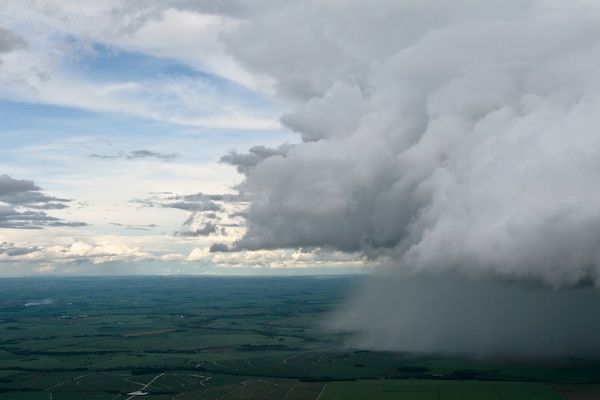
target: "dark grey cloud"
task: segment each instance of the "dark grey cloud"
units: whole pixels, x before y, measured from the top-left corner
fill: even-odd
[[[219,219],[219,216],[214,212],[208,212],[204,214],[204,217],[208,219]]]
[[[39,247],[35,246],[20,246],[10,242],[2,242],[0,245],[0,255],[6,255],[10,257],[26,255],[35,252],[39,250]]]
[[[223,243],[213,243],[210,247],[209,251],[212,253],[221,252],[226,252],[230,251],[230,249],[228,245]]]
[[[131,202],[139,204],[146,207],[158,207],[179,209],[187,211],[198,212],[209,212],[209,218],[216,218],[215,212],[223,211],[223,206],[218,202],[227,203],[246,203],[250,198],[244,194],[207,194],[200,192],[186,195],[167,192],[157,192],[152,194],[147,198],[140,198],[131,200]]]
[[[73,222],[67,221],[54,217],[50,216],[44,212],[40,211],[32,211],[30,210],[20,211],[15,208],[10,206],[0,205],[0,228],[25,229],[41,229],[44,227],[55,227],[70,226],[72,227],[85,226],[86,224],[82,222]]]
[[[156,207],[176,209],[189,212],[189,215],[179,231],[175,232],[175,236],[186,237],[204,237],[212,235],[227,235],[227,228],[239,227],[237,221],[232,222],[231,219],[237,217],[230,215],[229,209],[232,207],[244,207],[250,198],[244,194],[208,194],[200,192],[191,194],[180,194],[169,192],[153,192],[149,197],[140,199],[134,199],[130,201],[145,207]]]
[[[143,149],[139,150],[132,151],[128,153],[120,153],[117,155],[102,155],[94,153],[89,156],[95,158],[109,160],[120,159],[131,160],[135,160],[151,158],[158,159],[164,161],[171,161],[179,157],[179,155],[175,153],[165,153],[157,152]]]
[[[146,150],[137,150],[131,152],[124,157],[131,160],[145,158],[156,158],[167,161],[172,160],[178,157],[178,154],[172,153],[163,153]]]
[[[220,162],[230,165],[235,166],[238,172],[245,174],[252,168],[267,158],[277,156],[285,156],[292,145],[284,144],[274,149],[263,146],[255,146],[249,149],[248,153],[239,153],[233,149],[230,153],[221,157]]]
[[[16,49],[21,48],[26,46],[26,42],[22,38],[10,31],[0,26],[0,53],[4,53],[9,52]]]
[[[211,222],[208,222],[202,227],[191,230],[183,230],[176,233],[177,236],[186,237],[193,237],[208,236],[217,233],[217,225]]]
[[[118,155],[102,155],[94,153],[93,153],[89,155],[91,158],[103,159],[104,160],[109,160],[122,158],[124,158]]]
[[[43,193],[41,188],[35,185],[33,181],[22,179],[16,179],[4,174],[0,176],[0,228],[29,229],[40,229],[46,226],[52,227],[65,226],[82,226],[86,223],[66,221],[49,215],[44,211],[49,210],[54,210],[67,208],[72,200],[47,195]]]
[[[70,200],[49,196],[41,192],[41,188],[35,185],[33,181],[14,179],[7,175],[0,175],[0,202],[15,206],[21,205],[37,209],[59,209],[68,207],[65,203],[71,202]]]
[[[182,195],[167,193],[169,194],[157,195],[144,199],[135,199],[131,201],[147,207],[158,207],[178,209],[188,211],[218,211],[222,210],[222,206],[218,204],[208,196],[200,193],[189,195]]]
[[[116,226],[122,227],[126,229],[135,230],[152,230],[152,229],[157,227],[159,225],[154,224],[134,225],[127,225],[119,223],[113,222],[109,224]]]
[[[218,211],[222,209],[222,206],[219,205],[211,200],[205,201],[176,201],[164,204],[163,207],[173,208],[190,211]]]

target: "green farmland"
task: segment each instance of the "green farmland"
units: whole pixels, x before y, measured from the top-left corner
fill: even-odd
[[[331,313],[360,282],[353,278],[243,278],[146,277],[126,278],[0,279],[0,399],[54,400],[81,399],[269,399],[367,400],[371,399],[446,400],[596,399],[600,397],[600,363],[588,360],[476,360],[420,354],[376,352],[347,348],[347,335],[325,331],[322,327]]]

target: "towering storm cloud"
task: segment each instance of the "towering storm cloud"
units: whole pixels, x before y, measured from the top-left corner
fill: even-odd
[[[357,331],[356,344],[387,349],[528,355],[599,354],[597,312],[600,307],[599,292],[588,287],[600,285],[600,72],[600,4],[590,1],[371,1],[332,1],[276,2],[259,15],[250,18],[226,37],[230,49],[249,70],[272,78],[276,93],[290,111],[280,119],[284,125],[300,134],[302,143],[277,149],[254,148],[246,155],[233,152],[222,160],[235,166],[246,176],[239,189],[252,200],[246,216],[247,231],[232,249],[323,248],[362,253],[394,276],[374,279],[337,320],[335,327]]]
[[[278,94],[292,110],[281,118],[284,125],[300,133],[303,143],[284,149],[229,155],[225,161],[235,164],[247,175],[240,188],[252,196],[247,233],[236,246],[241,249],[296,247],[328,247],[392,260],[394,268],[434,272],[451,269],[470,274],[489,274],[518,279],[534,279],[557,287],[596,281],[600,267],[600,134],[600,72],[596,65],[600,51],[600,6],[593,2],[518,1],[500,2],[377,1],[368,7],[357,1],[276,2],[269,11],[248,20],[227,38],[231,50],[250,70],[272,77]]]

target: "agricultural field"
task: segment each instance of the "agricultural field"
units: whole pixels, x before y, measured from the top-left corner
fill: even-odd
[[[0,399],[54,400],[81,399],[265,399],[361,400],[378,399],[438,400],[499,399],[600,399],[600,363],[593,360],[480,360],[425,354],[375,352],[347,347],[349,335],[324,330],[327,321],[348,295],[360,285],[359,279],[350,277],[236,278],[161,277],[120,278],[0,279]]]

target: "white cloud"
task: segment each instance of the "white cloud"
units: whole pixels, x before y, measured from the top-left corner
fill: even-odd
[[[205,248],[194,248],[189,254],[185,260],[195,262],[204,261],[222,267],[232,267],[243,268],[252,267],[281,268],[333,268],[337,267],[354,268],[365,268],[365,262],[359,254],[351,254],[340,252],[334,252],[317,250],[305,251],[288,249],[274,250],[241,251],[233,252],[210,252]]]
[[[256,129],[277,129],[279,125],[273,111],[259,107],[244,98],[248,93],[232,84],[220,83],[209,77],[140,77],[134,80],[121,80],[117,77],[99,80],[86,77],[85,69],[78,66],[79,61],[96,57],[93,44],[102,44],[115,51],[133,51],[182,63],[198,70],[211,72],[215,75],[255,89],[262,84],[251,74],[243,70],[221,45],[220,35],[237,23],[229,17],[174,9],[162,4],[147,4],[137,6],[109,0],[101,5],[85,1],[78,5],[71,2],[40,2],[34,6],[17,2],[9,2],[0,13],[0,22],[9,24],[26,39],[28,47],[4,55],[0,70],[0,97],[16,101],[37,102],[104,112],[118,112],[182,125],[223,128]]]
[[[69,245],[53,245],[46,247],[31,247],[4,242],[3,244],[10,248],[17,250],[22,249],[30,249],[30,251],[14,254],[7,252],[0,253],[0,262],[9,262],[13,263],[24,262],[64,264],[75,263],[79,263],[100,264],[121,261],[132,261],[155,260],[155,256],[136,247],[132,247],[122,244],[105,240],[94,243],[86,242],[79,240]]]
[[[162,57],[181,60],[200,69],[212,71],[226,78],[244,85],[250,88],[268,88],[268,82],[261,82],[258,78],[241,67],[235,58],[227,53],[222,44],[220,37],[238,24],[237,20],[223,15],[207,14],[192,11],[167,8],[161,12],[158,18],[149,20],[133,33],[114,39],[118,45]]]

